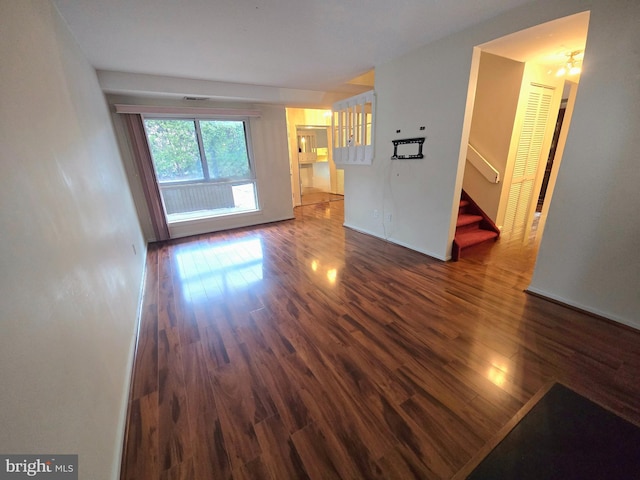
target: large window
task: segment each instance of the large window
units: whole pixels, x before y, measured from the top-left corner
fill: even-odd
[[[155,172],[161,192],[168,223],[195,218],[254,211],[258,209],[254,174],[247,139],[248,124],[246,120],[145,118],[144,123]]]

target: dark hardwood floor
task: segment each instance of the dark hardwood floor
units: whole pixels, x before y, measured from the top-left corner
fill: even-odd
[[[480,248],[455,263],[445,263],[395,245],[343,228],[342,201],[297,208],[295,220],[151,246],[122,468],[122,479],[362,479],[451,478],[546,383],[555,378],[638,424],[640,420],[640,333],[525,294],[533,266],[536,250],[502,242]]]

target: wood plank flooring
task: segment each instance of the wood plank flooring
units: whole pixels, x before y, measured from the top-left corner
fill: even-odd
[[[502,242],[477,249],[456,263],[444,263],[395,245],[343,228],[343,202],[332,202],[297,208],[295,220],[209,235],[151,246],[123,457],[121,479],[449,479],[547,382],[556,378],[631,420],[640,423],[640,332],[612,324],[523,293],[529,282],[536,250]]]
[[[315,191],[315,189],[306,187],[302,189],[301,200],[301,205],[308,205],[322,203],[326,202],[341,201],[345,200],[343,195],[334,194],[329,192]]]

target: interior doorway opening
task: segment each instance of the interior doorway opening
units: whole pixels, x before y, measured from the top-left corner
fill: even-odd
[[[289,148],[292,196],[292,202],[294,206],[305,205],[342,200],[344,196],[344,170],[336,167],[333,159],[331,121],[331,111],[318,109],[286,108],[289,140]]]
[[[465,162],[461,152],[461,187],[501,230],[501,242],[508,242],[526,247],[539,244],[542,236],[565,144],[575,102],[589,23],[589,12],[583,12],[539,25],[477,46],[474,51],[467,112],[465,119],[468,149]],[[482,171],[485,163],[490,165],[499,181],[494,181]],[[483,163],[478,166],[477,158],[470,164],[468,151],[479,152]]]
[[[546,193],[548,188],[558,143],[559,138],[565,116],[567,103],[567,98],[565,95],[561,102],[560,109],[558,113],[554,134],[552,141],[550,150],[545,169],[542,183],[536,207],[536,212],[541,214],[546,197]]]
[[[301,201],[301,206],[329,201],[341,200],[343,196],[337,193],[337,170],[330,160],[330,145],[329,140],[330,128],[325,126],[297,126],[298,166]]]

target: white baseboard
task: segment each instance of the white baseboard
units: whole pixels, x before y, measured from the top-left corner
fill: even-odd
[[[409,249],[428,256],[438,260],[447,261],[451,259],[451,257],[443,257],[432,252],[427,251],[402,241],[392,238],[385,238],[376,233],[368,230],[353,226],[345,222],[343,226],[352,230],[395,244]]]
[[[603,318],[609,320],[619,323],[637,330],[640,330],[640,324],[632,320],[621,317],[610,312],[606,312],[578,302],[571,300],[565,298],[546,291],[530,287],[524,290],[540,297],[548,299],[563,305],[577,309]]]

